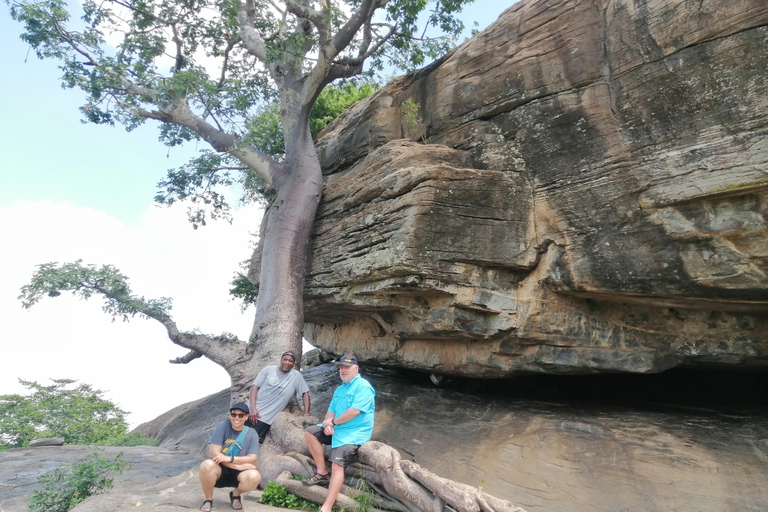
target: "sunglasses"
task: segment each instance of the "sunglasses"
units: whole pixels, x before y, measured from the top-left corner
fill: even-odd
[[[230,412],[230,416],[234,418],[243,418],[249,415],[245,413],[240,413]]]

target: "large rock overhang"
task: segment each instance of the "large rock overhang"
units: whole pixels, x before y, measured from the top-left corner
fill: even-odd
[[[680,364],[768,364],[768,5],[763,0],[683,2],[660,1],[525,0],[508,9],[495,24],[430,67],[397,80],[343,115],[317,142],[327,179],[313,239],[305,290],[306,338],[334,353],[353,352],[366,361],[439,373],[479,377],[503,377],[519,372],[580,373],[603,372],[658,372]],[[421,139],[400,115],[407,98],[419,105],[428,145],[404,139]]]

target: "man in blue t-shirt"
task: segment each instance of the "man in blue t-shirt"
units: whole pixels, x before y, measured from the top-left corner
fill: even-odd
[[[261,476],[255,465],[259,449],[259,438],[255,430],[244,425],[249,413],[249,406],[241,402],[233,405],[230,409],[230,418],[217,425],[209,441],[209,458],[201,463],[199,476],[205,499],[200,509],[204,512],[210,512],[213,504],[213,487],[236,487],[229,495],[230,504],[233,509],[242,510],[241,497],[243,493],[256,489],[261,480]]]
[[[316,472],[310,479],[304,481],[304,485],[328,484],[328,494],[325,501],[321,507],[319,512],[331,512],[334,504],[343,484],[345,467],[353,461],[360,446],[371,439],[374,422],[375,392],[370,383],[360,376],[356,357],[352,355],[344,355],[339,362],[339,371],[343,384],[336,389],[322,425],[308,427],[304,434],[309,451],[317,467]],[[325,461],[323,445],[330,445],[332,449],[330,459],[332,463],[330,475]]]

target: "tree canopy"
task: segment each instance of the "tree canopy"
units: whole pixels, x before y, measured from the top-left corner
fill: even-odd
[[[160,121],[159,140],[168,147],[203,140],[211,145],[186,165],[171,171],[161,183],[157,199],[165,204],[176,199],[190,199],[200,203],[198,225],[208,216],[216,217],[226,213],[227,205],[217,186],[239,183],[245,188],[244,198],[254,198],[274,181],[273,157],[281,155],[284,122],[304,106],[316,106],[310,123],[314,136],[329,119],[329,112],[320,112],[351,91],[348,85],[329,95],[320,96],[326,84],[362,75],[367,62],[367,73],[389,65],[408,70],[450,49],[463,25],[455,15],[468,0],[131,0],[83,1],[81,17],[75,18],[65,0],[8,0],[11,16],[25,26],[21,37],[39,57],[59,61],[63,87],[82,89],[86,100],[80,110],[84,122],[109,125],[122,124],[129,131],[148,120]],[[442,33],[439,37],[425,37],[429,26]]]
[[[104,397],[104,392],[86,384],[69,379],[52,379],[51,384],[44,385],[34,381],[19,380],[31,394],[12,394],[0,395],[0,449],[25,447],[34,439],[50,437],[63,437],[66,444],[99,444],[106,445],[147,444],[139,435],[127,436],[126,412]]]
[[[248,272],[253,288],[245,291],[257,306],[249,343],[221,343],[224,338],[181,332],[167,313],[167,300],[147,301],[124,290],[125,277],[113,268],[95,268],[76,263],[42,266],[27,291],[39,290],[50,297],[67,290],[87,298],[96,293],[106,297],[105,311],[127,317],[139,313],[163,323],[171,340],[190,351],[172,362],[186,363],[204,355],[226,369],[232,379],[233,398],[244,393],[260,366],[277,361],[284,350],[300,352],[304,320],[302,286],[311,229],[322,193],[323,176],[312,136],[357,91],[345,85],[326,91],[326,86],[358,77],[387,64],[411,68],[450,49],[463,26],[456,14],[469,0],[103,0],[83,0],[81,17],[75,19],[64,0],[8,0],[12,17],[24,25],[22,36],[39,57],[59,61],[63,86],[84,91],[83,120],[98,124],[121,124],[130,130],[147,121],[159,122],[161,142],[169,146],[202,141],[209,146],[186,165],[171,171],[161,184],[157,199],[165,204],[183,198],[200,206],[191,218],[195,225],[203,224],[207,216],[226,216],[227,205],[219,187],[239,183],[246,187],[246,198],[265,194],[268,201],[254,261],[259,261],[260,272]],[[430,27],[441,32],[439,37],[428,37]]]

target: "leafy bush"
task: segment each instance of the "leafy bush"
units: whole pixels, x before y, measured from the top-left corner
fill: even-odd
[[[291,493],[284,487],[274,482],[270,482],[264,490],[261,498],[260,503],[282,508],[286,508],[298,510],[308,510],[316,508],[318,506]]]
[[[113,483],[112,473],[121,473],[128,465],[122,458],[122,452],[113,458],[102,458],[97,454],[81,459],[71,466],[67,472],[57,469],[38,478],[38,482],[42,484],[42,489],[34,492],[30,500],[29,509],[34,512],[67,512],[76,505],[92,495],[104,493],[112,487]]]
[[[33,381],[20,380],[21,384],[33,393],[26,395],[14,394],[0,395],[0,448],[14,448],[27,446],[32,439],[51,437],[62,437],[69,444],[134,445],[155,443],[137,434],[127,436],[127,424],[125,417],[127,413],[103,397],[103,391],[95,389],[86,384],[75,385],[77,381],[66,379],[53,379],[51,385],[43,385]]]

